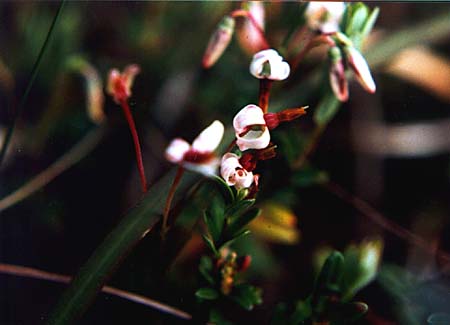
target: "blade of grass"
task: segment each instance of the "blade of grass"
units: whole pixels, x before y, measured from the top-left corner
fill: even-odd
[[[67,324],[72,322],[79,317],[92,301],[107,279],[124,258],[131,249],[156,223],[159,220],[164,207],[165,199],[171,185],[175,173],[175,169],[173,169],[165,176],[149,191],[141,202],[126,215],[120,223],[116,226],[88,260],[81,268],[77,276],[75,277],[70,286],[63,295],[50,317],[48,323],[51,324]],[[179,185],[178,190],[174,198],[175,203],[180,197],[180,193],[186,192],[199,176],[192,173],[186,173]]]
[[[61,0],[60,4],[56,12],[45,39],[37,58],[33,66],[30,78],[24,93],[21,98],[18,105],[14,111],[13,110],[13,115],[4,140],[2,147],[0,151],[0,166],[2,162],[6,153],[15,128],[16,123],[17,119],[24,107],[28,98],[31,89],[38,73],[38,71],[44,55],[48,46],[55,27],[65,2],[65,0]]]
[[[15,191],[0,200],[0,213],[18,203],[45,186],[58,176],[88,155],[101,141],[106,134],[108,128],[106,124],[102,124],[90,132],[72,148],[46,169],[37,175]]]
[[[110,286],[104,286],[101,290],[102,292],[128,300],[157,310],[161,312],[169,314],[179,318],[188,320],[193,317],[189,314],[176,308],[144,296]],[[23,277],[49,281],[59,283],[69,284],[72,278],[69,276],[45,271],[38,269],[16,265],[0,263],[0,273]]]

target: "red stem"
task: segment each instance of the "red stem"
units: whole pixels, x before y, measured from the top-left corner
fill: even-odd
[[[259,98],[259,107],[263,110],[264,114],[268,112],[269,101],[270,91],[272,84],[272,80],[266,79],[260,79]]]
[[[143,193],[147,192],[147,185],[144,168],[140,143],[135,124],[128,104],[126,100],[120,100],[120,103],[131,132],[135,148],[136,159]]]
[[[180,182],[184,172],[184,168],[181,166],[179,166],[176,174],[168,194],[165,205],[162,224],[162,228],[161,235],[162,233],[162,238],[165,238],[165,236],[168,230],[168,218],[172,201],[177,187]]]
[[[264,49],[269,49],[270,47],[269,43],[266,38],[265,35],[264,31],[262,28],[251,13],[251,12],[241,9],[237,9],[239,10],[235,10],[231,13],[231,17],[235,18],[238,17],[244,17],[248,19],[256,29],[260,35],[262,40],[264,44],[263,45]]]

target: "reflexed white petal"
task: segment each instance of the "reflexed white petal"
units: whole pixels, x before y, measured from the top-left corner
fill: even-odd
[[[271,79],[274,80],[283,80],[287,78],[289,76],[290,72],[290,67],[288,63],[286,62],[278,62],[275,64],[271,64]]]
[[[212,124],[202,131],[199,135],[193,142],[192,146],[194,150],[204,153],[208,153],[212,152],[217,148],[221,141],[224,133],[224,126],[220,121],[216,120]]]
[[[352,47],[346,47],[345,50],[349,65],[355,73],[358,81],[367,92],[374,93],[376,90],[376,86],[371,74],[370,69],[364,57],[359,51]]]
[[[170,143],[165,152],[165,156],[167,160],[173,163],[178,163],[182,161],[183,159],[184,154],[190,149],[190,145],[184,140],[180,138],[176,138]]]
[[[268,128],[265,126],[263,131],[255,131],[251,130],[243,136],[241,137],[236,133],[236,139],[237,137],[236,143],[240,150],[243,151],[250,149],[264,149],[269,145],[270,141],[270,134]]]
[[[239,111],[236,115],[233,120],[233,126],[237,135],[245,131],[248,126],[255,125],[265,125],[266,123],[264,119],[264,114],[262,110],[259,106],[253,104],[249,104]]]

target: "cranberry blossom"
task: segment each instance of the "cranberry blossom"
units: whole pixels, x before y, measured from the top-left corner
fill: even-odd
[[[254,76],[259,79],[280,80],[286,79],[289,75],[290,71],[290,67],[287,62],[283,61],[283,57],[279,55],[277,51],[273,49],[269,49],[258,52],[254,55],[252,61],[250,65],[250,73]]]
[[[238,112],[233,121],[233,126],[235,130],[236,138],[236,143],[240,150],[243,151],[250,149],[264,149],[270,144],[270,134],[264,118],[264,114],[262,110],[259,106],[250,103]]]
[[[251,186],[254,180],[254,176],[252,172],[247,172],[239,162],[239,157],[235,154],[231,153],[227,153],[222,157],[221,170],[221,175],[227,184],[231,186],[235,186],[238,190],[243,188],[247,188]]]
[[[170,143],[165,152],[166,159],[173,163],[179,164],[187,169],[198,172],[206,176],[210,176],[215,174],[219,164],[219,160],[213,153],[220,143],[224,133],[224,126],[220,121],[216,120],[199,134],[194,140],[191,146],[185,139],[177,138]]]

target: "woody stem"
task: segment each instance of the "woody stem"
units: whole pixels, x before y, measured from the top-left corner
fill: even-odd
[[[125,100],[120,100],[120,104],[121,106],[130,129],[134,144],[137,164],[138,169],[141,183],[142,191],[144,194],[147,190],[147,185],[144,168],[141,149],[139,139],[134,121],[127,101]]]
[[[249,19],[250,23],[255,27],[261,38],[263,42],[263,49],[267,49],[271,48],[265,36],[264,30],[262,28],[251,13],[251,12],[241,9],[237,9],[239,10],[235,10],[231,13],[231,17],[235,18],[240,17],[244,17],[248,19]]]
[[[179,166],[177,170],[177,172],[174,179],[169,191],[166,201],[163,214],[162,227],[161,234],[164,239],[167,232],[169,227],[168,224],[168,218],[171,206],[172,201],[177,187],[180,182],[184,172],[184,168],[180,166]]]
[[[259,107],[263,110],[264,114],[268,112],[269,101],[270,91],[272,84],[272,80],[266,79],[260,79],[259,98]]]

